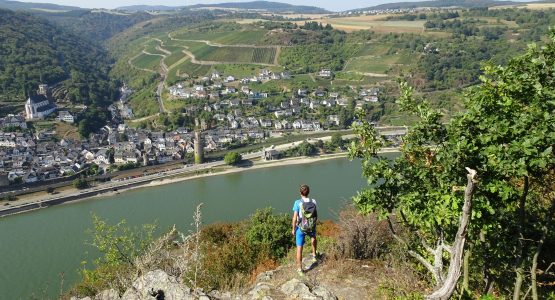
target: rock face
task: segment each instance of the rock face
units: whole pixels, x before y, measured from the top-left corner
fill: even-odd
[[[245,294],[233,295],[229,292],[223,293],[214,290],[206,295],[197,291],[193,291],[182,283],[176,278],[167,274],[161,270],[155,270],[149,272],[144,275],[137,278],[120,298],[116,290],[106,290],[92,298],[88,297],[79,299],[74,297],[70,300],[134,300],[138,299],[145,300],[190,300],[197,299],[201,300],[220,299],[224,300],[231,299],[235,300],[258,299],[262,300],[283,299],[324,300],[337,300],[337,297],[332,294],[329,290],[322,286],[310,286],[306,283],[296,278],[290,279],[286,281],[276,280],[274,277],[276,270],[263,273],[259,275],[253,288]]]
[[[95,300],[120,300],[119,294],[116,290],[112,289],[108,290],[106,290],[102,292],[95,297]]]
[[[140,277],[135,280],[130,288],[126,290],[121,299],[122,300],[133,300],[137,299],[154,300],[162,299],[169,300],[186,300],[190,299],[192,300],[197,299],[192,294],[190,289],[180,282],[174,277],[170,276],[161,270],[154,270],[156,271],[151,271]]]
[[[262,300],[283,299],[329,300],[337,300],[337,297],[323,286],[314,286],[310,287],[304,282],[296,278],[290,279],[279,286],[280,281],[275,278],[276,271],[280,271],[278,267],[278,270],[270,271],[261,274],[257,277],[257,281],[254,287],[245,295],[237,297],[239,299],[258,299]],[[290,278],[290,276],[285,276]]]

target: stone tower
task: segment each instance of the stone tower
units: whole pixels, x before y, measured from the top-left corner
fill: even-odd
[[[195,164],[202,164],[204,161],[204,152],[203,154],[204,148],[204,144],[201,132],[197,130],[196,132],[195,130],[194,150],[194,154]]]
[[[48,96],[48,85],[46,84],[40,84],[39,87],[39,91],[38,89],[37,94],[46,96],[47,98]]]

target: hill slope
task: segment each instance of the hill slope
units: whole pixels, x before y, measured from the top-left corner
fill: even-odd
[[[81,37],[84,37],[96,42],[101,42],[107,40],[117,34],[131,27],[136,24],[153,18],[154,16],[145,12],[127,13],[118,13],[107,10],[75,10],[77,11],[61,12],[29,11],[30,13],[47,19],[65,29],[71,31]]]
[[[0,8],[8,9],[13,10],[43,10],[60,11],[77,10],[82,8],[71,6],[64,6],[55,4],[47,3],[38,3],[24,2],[14,1],[0,0]]]
[[[435,1],[430,1],[408,2],[388,3],[370,7],[353,10],[351,11],[372,10],[399,9],[406,9],[426,7],[461,7],[468,8],[483,7],[487,7],[505,5],[522,4],[518,2],[508,1],[482,0],[439,0]]]
[[[236,2],[213,4],[200,4],[188,6],[179,6],[175,7],[139,5],[120,7],[117,9],[131,11],[142,11],[159,10],[164,11],[190,8],[194,9],[213,8],[247,10],[257,10],[275,13],[284,13],[288,12],[295,13],[329,13],[329,11],[318,7],[294,5],[279,2],[259,1],[253,1],[251,2],[246,2],[234,3]]]
[[[109,84],[108,74],[110,62],[106,51],[99,47],[76,35],[69,33],[42,19],[24,12],[14,12],[6,10],[0,10],[0,35],[2,42],[0,46],[0,101],[22,101],[37,88],[38,83],[46,83],[53,85],[60,83],[67,100],[88,104],[109,102],[114,96],[115,88]]]

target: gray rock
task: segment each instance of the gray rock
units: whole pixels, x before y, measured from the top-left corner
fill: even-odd
[[[161,270],[154,270],[156,271],[151,271],[133,281],[132,287],[127,290],[122,297],[121,300],[132,300],[139,299],[152,300],[156,299],[156,294],[163,294],[165,300],[194,300],[195,298],[191,293],[190,289],[181,283],[174,277],[170,276]]]
[[[119,294],[116,290],[112,289],[108,290],[105,290],[95,296],[95,300],[120,300],[120,298]]]
[[[320,297],[324,300],[337,300],[337,297],[332,293],[328,290],[323,287],[319,286],[316,286],[312,291],[313,294]]]
[[[198,300],[211,300],[210,297],[206,296],[207,295],[203,295],[199,297]]]
[[[290,298],[311,299],[319,299],[321,298],[317,297],[311,293],[308,287],[303,283],[297,279],[291,279],[291,280],[283,284],[280,289],[285,294]]]
[[[266,271],[268,272],[264,272],[258,275],[256,279],[256,282],[266,281],[270,281],[273,277],[274,273],[274,271]]]
[[[258,283],[255,288],[254,288],[246,294],[252,297],[250,298],[253,299],[263,299],[263,297],[267,295],[272,288],[271,286],[270,286],[266,283]]]

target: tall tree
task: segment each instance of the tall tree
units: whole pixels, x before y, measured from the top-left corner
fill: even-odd
[[[417,99],[408,84],[401,84],[402,94],[398,102],[403,111],[416,115],[420,120],[404,137],[400,156],[392,162],[376,155],[384,142],[368,122],[354,128],[360,139],[352,144],[350,150],[351,157],[362,157],[363,174],[372,186],[360,192],[353,200],[362,213],[374,212],[389,220],[395,235],[407,248],[408,253],[426,267],[436,283],[436,291],[430,295],[429,299],[446,299],[452,295],[460,273],[460,258],[463,254],[471,263],[465,265],[465,275],[469,272],[470,265],[477,271],[473,276],[485,280],[485,286],[477,286],[483,281],[476,281],[474,289],[488,292],[494,281],[505,294],[512,290],[514,299],[520,299],[523,285],[528,285],[536,300],[538,296],[536,274],[543,244],[555,241],[555,236],[551,220],[555,205],[552,181],[555,163],[553,148],[555,140],[555,31],[544,46],[530,45],[525,54],[511,60],[506,67],[486,65],[480,85],[467,92],[465,103],[466,111],[456,116],[447,124],[442,124],[442,115],[425,101]],[[473,169],[478,173],[478,186],[465,178],[465,167]],[[466,209],[469,217],[462,246],[460,236]],[[397,234],[399,228],[406,228],[411,234]],[[445,271],[446,256],[450,258],[449,272]],[[473,191],[469,196],[468,190],[472,184]],[[461,191],[466,183],[466,194]]]

